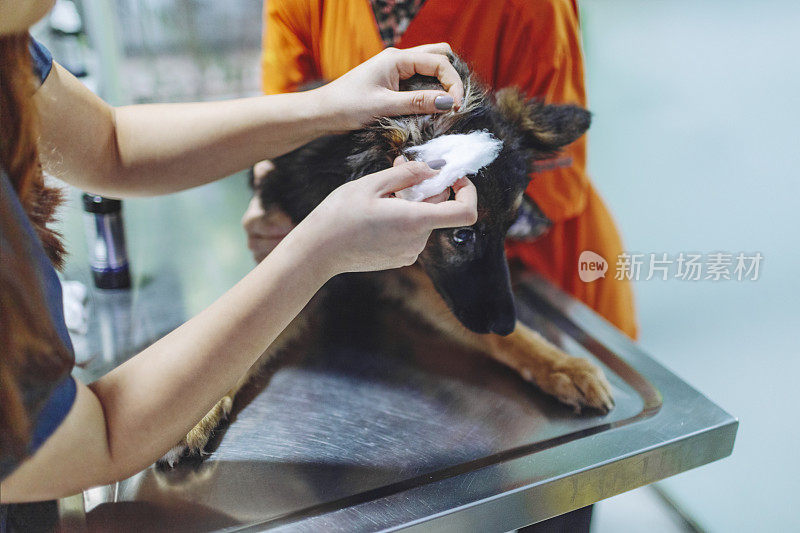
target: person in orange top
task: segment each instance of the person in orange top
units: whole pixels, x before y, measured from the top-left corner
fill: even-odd
[[[519,0],[460,2],[449,0],[357,0],[329,2],[322,0],[265,0],[262,66],[262,87],[266,94],[290,92],[311,81],[335,79],[388,46],[407,48],[438,40],[447,41],[455,52],[467,61],[480,79],[494,89],[516,85],[529,96],[551,103],[572,103],[586,107],[586,101],[577,0]],[[527,190],[520,222],[511,229],[506,245],[509,258],[542,275],[589,306],[633,339],[637,333],[631,284],[612,275],[590,282],[582,282],[577,274],[580,252],[590,250],[605,258],[613,268],[623,247],[612,217],[588,177],[586,169],[587,140],[585,136],[566,149],[557,167],[536,172]],[[255,198],[243,221],[250,237],[250,248],[259,256],[291,226],[275,212],[264,216]]]

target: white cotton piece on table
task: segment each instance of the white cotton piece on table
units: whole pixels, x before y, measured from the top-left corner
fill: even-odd
[[[496,159],[502,147],[502,142],[485,130],[462,134],[452,134],[439,136],[421,145],[406,148],[405,152],[417,160],[426,162],[442,159],[447,162],[440,170],[437,175],[396,193],[398,197],[412,201],[420,201],[438,194],[446,190],[462,177],[476,174]]]
[[[81,335],[85,335],[88,330],[88,310],[86,306],[88,297],[88,291],[85,285],[77,281],[62,281],[62,298],[65,323],[69,331]]]

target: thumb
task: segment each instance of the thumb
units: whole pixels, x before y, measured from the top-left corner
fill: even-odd
[[[435,175],[437,172],[429,167],[426,163],[417,161],[409,161],[390,168],[362,178],[359,181],[365,180],[379,196],[384,196],[417,184]]]
[[[416,91],[401,91],[395,92],[395,103],[393,111],[396,115],[411,114],[423,114],[440,113],[448,111],[452,109],[454,102],[453,97],[446,92],[437,90],[418,90]]]

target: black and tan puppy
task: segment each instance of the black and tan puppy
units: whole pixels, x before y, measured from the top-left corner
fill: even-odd
[[[479,218],[474,226],[434,231],[417,263],[411,267],[378,273],[345,275],[333,280],[354,294],[365,295],[414,313],[457,342],[479,350],[516,370],[522,377],[577,410],[584,406],[606,411],[613,407],[610,387],[601,370],[585,359],[569,356],[516,320],[504,245],[505,234],[515,218],[535,161],[553,158],[561,148],[579,138],[589,128],[590,114],[579,106],[546,104],[524,98],[516,89],[503,89],[492,95],[486,92],[459,58],[451,58],[465,85],[465,97],[460,109],[439,115],[423,115],[379,119],[362,131],[322,138],[274,160],[275,167],[258,191],[264,207],[278,205],[297,223],[310,213],[329,193],[343,183],[392,166],[392,161],[407,147],[418,145],[440,135],[487,130],[504,143],[498,157],[472,179],[478,191]],[[230,392],[187,437],[163,459],[170,464],[185,453],[200,454],[214,428],[229,412],[238,387]],[[250,375],[309,326],[309,320],[322,312],[319,302],[326,296],[324,288],[251,369]],[[402,90],[440,88],[436,79],[417,75],[403,83]]]

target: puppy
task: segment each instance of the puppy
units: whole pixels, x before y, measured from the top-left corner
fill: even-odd
[[[583,406],[606,412],[614,406],[610,386],[602,371],[587,360],[566,354],[517,320],[504,247],[505,235],[516,218],[532,170],[543,161],[553,159],[563,147],[578,139],[590,126],[590,112],[574,105],[548,105],[536,100],[527,100],[517,89],[507,88],[490,95],[458,57],[450,59],[464,82],[465,97],[460,109],[437,115],[418,115],[379,119],[361,131],[321,138],[274,160],[275,168],[256,190],[264,206],[278,206],[298,224],[330,193],[345,182],[388,168],[406,147],[418,145],[441,135],[486,130],[504,143],[497,158],[472,178],[478,192],[478,221],[470,227],[434,230],[415,266],[390,271],[339,276],[326,285],[338,285],[336,293],[374,299],[380,305],[403,309],[418,316],[455,342],[479,351],[516,370],[520,376],[579,412]],[[200,454],[217,425],[229,414],[236,393],[261,367],[294,340],[320,327],[310,322],[335,311],[336,302],[322,306],[327,291],[324,287],[235,387],[212,410],[162,461],[171,464],[183,456]],[[401,83],[401,90],[441,89],[437,79],[418,75]]]

